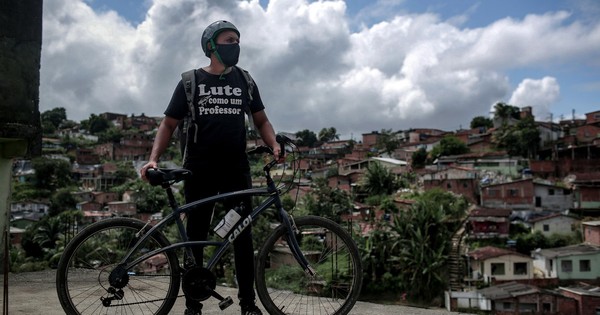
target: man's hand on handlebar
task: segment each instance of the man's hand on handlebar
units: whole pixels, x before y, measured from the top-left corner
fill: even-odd
[[[158,163],[153,161],[150,161],[142,167],[140,171],[141,178],[145,181],[148,181],[148,179],[146,176],[146,171],[150,168],[158,168]]]
[[[283,163],[285,160],[285,151],[282,151],[280,147],[279,146],[275,146],[273,149],[273,155],[275,159],[276,159],[278,163]]]

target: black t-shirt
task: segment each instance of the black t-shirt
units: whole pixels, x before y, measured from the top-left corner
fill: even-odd
[[[248,163],[246,149],[245,109],[248,105],[252,114],[265,109],[256,86],[253,91],[253,101],[249,105],[247,82],[240,70],[235,68],[225,75],[213,75],[202,69],[196,70],[196,85],[194,99],[196,110],[196,126],[188,130],[188,155],[187,162],[192,163],[197,167],[213,167],[218,166],[247,169]],[[181,80],[175,89],[170,102],[164,113],[167,116],[180,120],[186,117],[189,111],[186,94]]]

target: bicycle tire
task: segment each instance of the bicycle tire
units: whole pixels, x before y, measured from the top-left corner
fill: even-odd
[[[362,284],[362,265],[358,249],[350,234],[343,227],[332,221],[321,217],[307,216],[295,219],[296,230],[295,234],[302,251],[317,273],[314,277],[309,276],[296,261],[285,241],[287,232],[283,226],[279,226],[268,238],[259,253],[256,266],[256,284],[257,294],[266,310],[272,315],[318,314],[345,315],[350,311],[358,299]]]
[[[114,293],[109,293],[109,275],[122,258],[137,241],[135,234],[143,229],[147,231],[150,227],[141,221],[129,218],[111,218],[89,225],[74,237],[66,247],[57,267],[56,283],[59,300],[66,314],[73,315],[102,314],[167,314],[173,306],[179,292],[180,278],[179,263],[175,252],[171,251],[153,256],[127,271],[128,280],[123,289],[123,298],[112,300],[110,306],[103,305],[103,299],[114,297]],[[163,234],[156,232],[142,245],[140,253],[135,252],[131,258],[139,257],[142,252],[164,247],[170,244]]]

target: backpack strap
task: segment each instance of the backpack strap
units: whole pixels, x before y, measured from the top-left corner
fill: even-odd
[[[196,118],[193,104],[193,100],[196,86],[195,80],[196,82],[195,74],[196,70],[194,69],[182,73],[182,81],[186,95],[188,106],[193,120],[195,121]]]
[[[187,115],[184,119],[183,126],[180,126],[182,130],[181,131],[185,136],[185,143],[182,154],[183,155],[182,160],[185,165],[188,153],[189,134],[192,124],[194,125],[194,142],[198,141],[197,140],[197,130],[196,113],[193,102],[196,86],[196,71],[197,70],[193,69],[182,73],[182,83],[186,94],[187,102],[189,110]]]
[[[248,106],[244,107],[244,110],[248,118],[250,126],[254,129],[255,127],[253,120],[252,113],[250,109],[250,104],[252,103],[253,99],[253,93],[256,86],[255,82],[251,76],[248,71],[236,65],[237,66],[234,66],[243,76],[246,81],[247,85],[248,93]]]

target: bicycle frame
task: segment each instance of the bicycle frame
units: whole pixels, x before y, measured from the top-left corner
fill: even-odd
[[[291,251],[296,260],[307,273],[314,275],[315,271],[311,267],[308,261],[302,253],[295,237],[293,222],[286,211],[282,206],[279,191],[275,186],[273,182],[269,182],[267,187],[261,188],[254,188],[220,194],[195,201],[175,208],[173,212],[152,227],[140,238],[123,259],[120,264],[127,270],[139,263],[155,255],[182,247],[191,252],[191,246],[216,246],[217,250],[208,261],[206,265],[206,269],[212,269],[225,253],[241,231],[249,227],[251,222],[255,220],[260,214],[271,206],[275,205],[278,219],[287,231],[288,241]],[[228,198],[237,198],[247,196],[260,196],[268,195],[269,197],[259,205],[247,216],[243,217],[233,226],[232,231],[227,238],[220,241],[189,241],[186,232],[181,216],[182,213],[187,213],[205,204],[209,203],[218,202]],[[149,238],[149,236],[162,228],[172,223],[175,220],[182,241],[170,245],[166,247],[154,250],[143,255],[129,262],[128,261],[134,251]],[[171,188],[166,188],[167,192],[172,194]]]

